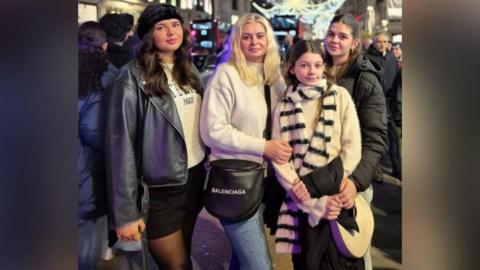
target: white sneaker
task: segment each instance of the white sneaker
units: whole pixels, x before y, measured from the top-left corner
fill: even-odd
[[[114,258],[114,254],[112,248],[108,247],[104,250],[104,251],[101,258],[106,261],[109,261],[113,259]]]

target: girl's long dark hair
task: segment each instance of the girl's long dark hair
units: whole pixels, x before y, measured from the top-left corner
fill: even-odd
[[[100,47],[106,40],[105,34],[96,22],[87,22],[79,27],[78,42],[78,97],[84,97],[90,93],[96,91],[102,91],[101,77],[107,68],[108,65],[105,51]]]
[[[351,30],[351,34],[353,39],[360,39],[360,25],[353,15],[349,13],[345,14],[339,14],[334,17],[330,23],[329,27],[335,23],[341,23],[347,25]],[[348,69],[355,63],[362,52],[361,45],[360,43],[355,49],[351,50],[346,63],[342,65],[340,69],[337,72],[335,76],[336,80],[343,77]],[[328,52],[328,50],[325,50],[325,62],[329,71],[333,66],[333,60],[332,56]]]
[[[168,81],[160,58],[152,38],[153,28],[143,37],[141,45],[137,48],[136,59],[138,64],[143,70],[146,82],[145,87],[146,94],[150,96],[160,96],[168,93]],[[182,25],[183,33],[183,41],[180,47],[174,52],[174,65],[172,73],[173,79],[176,81],[180,88],[185,91],[182,87],[188,85],[200,93],[203,90],[198,76],[194,71],[189,51],[190,47],[190,42],[189,33]]]

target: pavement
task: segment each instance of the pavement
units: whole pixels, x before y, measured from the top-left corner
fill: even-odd
[[[374,198],[372,203],[375,222],[375,226],[372,244],[371,252],[374,270],[392,270],[401,269],[402,255],[401,248],[402,217],[401,204],[402,193],[401,182],[394,178],[384,174],[384,179],[383,183],[373,182],[374,194]],[[221,226],[218,220],[212,216],[203,208],[198,218],[195,231],[193,237],[192,258],[194,270],[220,270],[227,269],[227,264],[230,253],[230,246]],[[104,261],[99,264],[97,269],[102,270],[120,270],[141,269],[141,258],[139,252],[127,252],[117,251],[115,257],[109,261]],[[274,238],[267,233],[267,238],[272,257],[273,269],[278,270],[288,270],[293,269],[289,255],[277,254],[274,251]],[[150,257],[150,270],[156,270],[158,269]]]

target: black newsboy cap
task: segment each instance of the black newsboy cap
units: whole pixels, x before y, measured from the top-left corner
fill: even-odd
[[[144,36],[157,22],[168,19],[178,19],[183,25],[183,20],[182,16],[178,13],[176,8],[169,4],[161,3],[157,3],[148,5],[138,19],[137,34],[140,39],[143,39]]]

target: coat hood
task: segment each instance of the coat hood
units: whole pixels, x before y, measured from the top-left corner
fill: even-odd
[[[366,71],[374,73],[377,77],[380,77],[383,72],[383,68],[378,64],[374,62],[369,60],[367,57],[362,54],[360,54],[357,59],[355,63],[352,66],[347,73],[347,75],[350,73],[356,74],[358,72]]]

